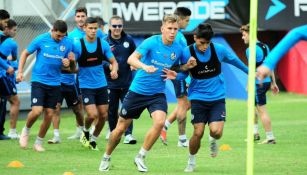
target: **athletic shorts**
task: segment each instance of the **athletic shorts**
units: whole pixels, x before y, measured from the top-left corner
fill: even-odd
[[[103,87],[99,88],[92,89],[86,88],[80,88],[82,97],[82,101],[84,105],[89,105],[93,104],[98,105],[104,105],[108,104],[109,99],[108,98],[108,94],[107,87]]]
[[[0,96],[4,97],[13,96],[17,94],[17,90],[15,82],[14,82],[9,78],[5,76],[1,77],[0,78]]]
[[[176,96],[176,98],[180,98],[187,95],[187,90],[185,89],[187,89],[185,80],[172,80],[172,84],[173,83]]]
[[[266,104],[266,92],[270,89],[271,83],[269,82],[265,83],[264,82],[261,86],[258,84],[256,84],[256,97],[255,101],[256,105],[257,105],[261,106]]]
[[[123,103],[119,113],[120,116],[127,119],[138,119],[146,107],[150,114],[155,111],[159,110],[163,111],[167,114],[167,103],[166,98],[164,93],[160,93],[152,95],[149,95],[149,96],[136,93],[132,91],[128,91],[123,101]]]
[[[77,88],[75,84],[71,85],[67,85],[62,83],[61,86],[61,92],[60,99],[59,97],[58,103],[62,104],[64,99],[65,99],[66,103],[68,107],[72,107],[78,105],[80,101],[79,98],[79,96]]]
[[[205,101],[195,100],[191,100],[191,122],[192,124],[199,123],[208,123],[221,121],[225,121],[226,117],[225,100],[226,99],[220,99],[222,100],[212,101]]]
[[[47,85],[37,82],[32,82],[31,87],[31,106],[43,106],[44,108],[48,108],[55,109],[60,95],[61,93],[60,86],[53,86]]]

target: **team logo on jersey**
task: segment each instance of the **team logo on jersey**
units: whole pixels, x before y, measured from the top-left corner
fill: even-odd
[[[127,48],[129,47],[129,43],[127,41],[123,43],[123,45],[126,49]]]
[[[127,113],[126,109],[123,108],[121,111],[122,115],[126,115]]]
[[[37,98],[33,98],[32,100],[33,104],[37,103],[38,99],[37,101]]]
[[[62,45],[60,47],[60,51],[63,52],[64,52],[66,48],[64,47],[66,46]]]
[[[171,55],[171,60],[175,60],[176,58],[176,53],[174,51]]]
[[[84,98],[84,103],[88,103],[89,102],[89,98]]]

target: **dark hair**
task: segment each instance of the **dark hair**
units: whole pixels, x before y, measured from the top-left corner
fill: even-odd
[[[98,16],[97,16],[95,17],[98,23],[98,26],[103,26],[101,25],[105,26],[103,25],[108,24],[103,20],[104,19]]]
[[[17,26],[17,24],[15,20],[11,19],[9,19],[7,23],[7,26],[5,26],[9,29],[11,29],[16,26]]]
[[[4,9],[0,9],[0,20],[9,19],[10,18],[10,14],[5,10]]]
[[[97,19],[93,17],[88,17],[85,22],[85,25],[94,23],[98,23]]]
[[[209,41],[211,40],[214,35],[214,33],[210,24],[206,23],[202,23],[200,24],[199,24],[194,33],[195,36],[196,34],[196,38],[203,38]]]
[[[245,24],[247,25],[242,25],[240,29],[241,32],[245,32],[249,33],[249,28],[250,28],[249,24]]]
[[[174,13],[175,14],[181,18],[184,18],[188,16],[191,16],[191,10],[185,7],[177,7]]]
[[[87,16],[87,9],[84,7],[80,7],[75,10],[75,15],[80,12],[82,12],[86,14]]]
[[[56,20],[53,25],[53,29],[54,31],[58,31],[62,33],[66,33],[67,31],[67,27],[68,29],[66,22],[62,20]]]

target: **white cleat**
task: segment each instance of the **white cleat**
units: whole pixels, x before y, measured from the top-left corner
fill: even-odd
[[[180,147],[188,147],[189,145],[189,139],[188,141],[187,139],[183,141],[179,140],[177,146]]]
[[[62,140],[58,137],[53,137],[53,138],[48,140],[48,144],[59,144],[61,141]]]
[[[137,142],[137,141],[132,134],[127,134],[129,135],[126,135],[124,140],[123,143],[126,144],[136,144]]]
[[[10,139],[19,140],[20,139],[20,135],[16,132],[15,133],[9,132],[8,135],[8,137],[12,138]]]
[[[195,164],[188,164],[186,168],[185,167],[184,172],[191,173],[189,172],[194,172],[195,166]]]
[[[147,172],[148,170],[147,166],[146,166],[144,161],[144,157],[140,155],[137,155],[134,160],[134,162],[137,167],[138,171],[143,172]]]
[[[109,171],[110,165],[110,158],[103,158],[101,161],[99,168],[99,171],[105,172],[103,171]]]

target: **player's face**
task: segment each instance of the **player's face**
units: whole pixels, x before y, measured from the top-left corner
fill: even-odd
[[[17,26],[16,26],[11,29],[6,28],[5,30],[7,30],[3,33],[7,33],[5,34],[13,38],[16,36],[17,30]]]
[[[249,33],[245,31],[243,31],[242,34],[242,40],[243,40],[245,44],[249,44]]]
[[[9,18],[1,20],[0,21],[0,30],[4,30],[7,25],[7,23],[9,20]]]
[[[110,21],[109,28],[111,32],[112,37],[115,38],[120,38],[122,30],[123,30],[123,21],[119,19],[113,19]]]
[[[85,25],[84,28],[85,33],[86,31],[86,36],[90,38],[90,39],[94,39],[96,36],[98,28],[98,23],[89,23]]]
[[[178,24],[177,22],[171,23],[172,22],[167,22],[163,24],[161,28],[162,35],[164,40],[168,43],[172,43],[175,39],[176,35],[178,31]]]
[[[211,42],[210,40],[207,40],[203,38],[197,38],[194,34],[194,40],[196,44],[196,48],[200,51],[203,52],[205,52],[209,46]]]
[[[188,25],[190,21],[190,16],[188,16],[184,18],[183,19],[179,17],[180,21],[179,19],[179,25],[180,29],[185,29]]]
[[[76,22],[78,27],[82,28],[84,25],[87,18],[87,17],[86,13],[82,12],[77,12],[75,15],[75,22]]]
[[[54,40],[58,42],[62,40],[66,35],[66,31],[65,33],[63,33],[59,31],[52,30],[52,35],[51,35]]]

